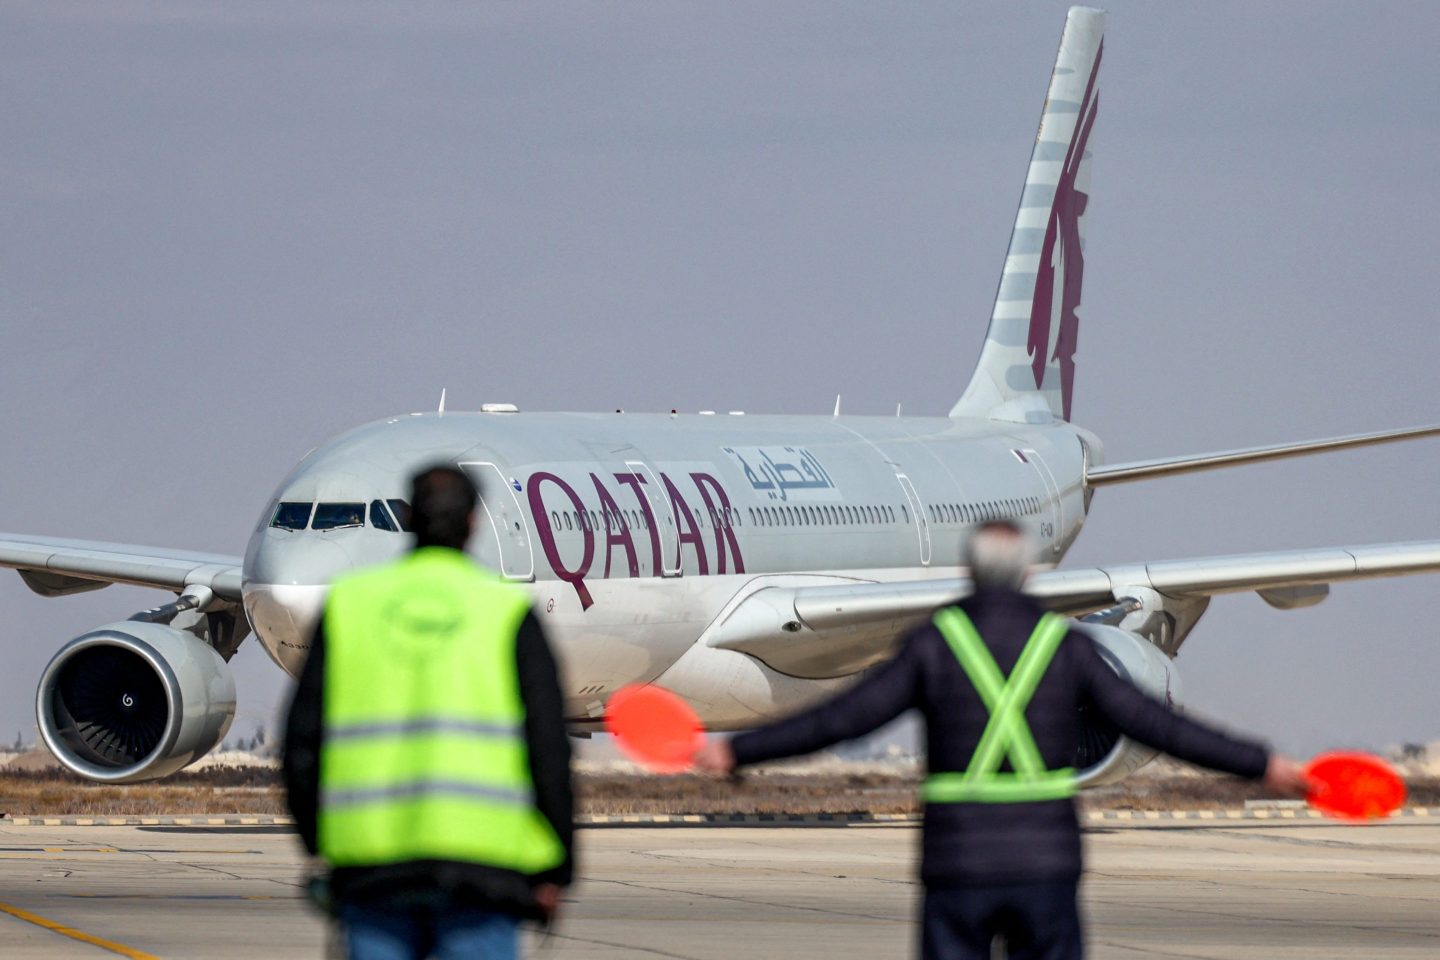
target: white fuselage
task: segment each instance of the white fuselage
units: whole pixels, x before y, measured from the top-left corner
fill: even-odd
[[[760,587],[953,578],[964,540],[975,526],[994,516],[1017,520],[1041,547],[1040,563],[1056,563],[1077,535],[1085,517],[1084,470],[1099,448],[1094,437],[1062,421],[1038,425],[940,418],[910,418],[447,413],[398,417],[361,427],[310,453],[281,486],[253,535],[243,566],[246,615],[267,651],[288,673],[298,672],[329,581],[351,569],[388,559],[408,547],[409,537],[385,528],[393,515],[375,503],[404,498],[410,474],[436,462],[460,463],[482,492],[481,525],[471,549],[481,562],[533,590],[536,612],[562,661],[568,715],[578,722],[597,716],[607,695],[626,683],[658,681],[691,699],[711,727],[741,727],[792,708],[845,681],[788,677],[741,653],[707,647],[705,629],[729,606]],[[316,504],[307,524],[304,505]]]

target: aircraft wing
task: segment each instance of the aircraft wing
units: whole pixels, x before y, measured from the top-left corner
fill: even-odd
[[[29,587],[44,596],[59,596],[102,588],[112,583],[164,588],[179,591],[188,586],[206,586],[221,598],[238,601],[241,596],[241,559],[236,557],[113,543],[0,533],[0,567],[15,568]]]
[[[1161,458],[1136,462],[1091,467],[1086,474],[1086,485],[1097,487],[1274,460],[1440,435],[1440,425],[1430,425],[1292,443],[1238,449],[1195,455]]]
[[[743,600],[707,631],[711,646],[745,652],[784,674],[807,678],[831,678],[857,673],[888,655],[899,635],[939,606],[970,591],[967,578],[924,581],[762,588]],[[1074,617],[1118,604],[1134,590],[1150,590],[1178,599],[1254,591],[1279,608],[1298,606],[1322,600],[1330,583],[1440,571],[1440,541],[1420,542],[1296,550],[1037,572],[1029,580],[1026,590],[1048,608]]]

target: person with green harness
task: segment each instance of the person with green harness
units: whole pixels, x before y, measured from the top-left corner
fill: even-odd
[[[288,798],[302,841],[330,867],[329,887],[349,955],[356,960],[419,960],[423,957],[510,960],[517,955],[517,922],[525,917],[552,920],[572,875],[573,809],[567,740],[556,664],[523,591],[478,566],[462,551],[472,529],[477,495],[467,476],[452,467],[436,467],[413,479],[410,522],[416,547],[396,562],[351,574],[333,584],[288,716],[284,762]]]
[[[741,766],[806,753],[869,733],[912,707],[922,713],[931,772],[921,788],[925,809],[921,877],[926,889],[921,921],[921,955],[928,960],[990,960],[995,942],[1002,941],[1011,960],[1074,960],[1083,956],[1083,931],[1076,898],[1082,867],[1080,832],[1074,804],[1078,709],[1091,706],[1127,736],[1190,762],[1243,777],[1264,778],[1272,789],[1288,795],[1303,792],[1305,781],[1300,766],[1252,741],[1234,738],[1171,711],[1110,670],[1086,633],[1070,629],[1066,618],[1049,613],[1021,592],[1030,548],[1017,525],[1000,520],[985,524],[971,536],[965,551],[974,592],[902,639],[897,656],[873,669],[852,688],[797,715],[726,741],[712,738],[695,755],[698,768],[724,775]]]

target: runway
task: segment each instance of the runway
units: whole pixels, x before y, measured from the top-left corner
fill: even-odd
[[[1424,819],[1359,827],[1297,822],[1178,823],[1107,826],[1088,833],[1090,872],[1084,890],[1092,958],[1430,957],[1440,955],[1440,824]],[[530,956],[564,958],[865,958],[905,956],[914,945],[917,884],[912,880],[917,832],[906,825],[832,828],[609,828],[584,830],[582,874],[561,927],[552,937],[532,939]],[[327,927],[305,904],[298,882],[305,864],[297,843],[284,827],[49,827],[0,825],[0,954],[10,960],[96,957],[312,958],[322,956]]]

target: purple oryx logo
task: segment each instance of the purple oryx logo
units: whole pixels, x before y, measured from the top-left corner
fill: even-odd
[[[1059,179],[1046,229],[1034,291],[1028,340],[1036,388],[1042,388],[1046,365],[1057,359],[1060,369],[1063,419],[1070,420],[1079,322],[1076,311],[1081,301],[1084,261],[1079,232],[1079,219],[1085,211],[1089,195],[1077,190],[1075,184],[1098,108],[1095,86],[1104,43],[1097,52]],[[1053,352],[1047,355],[1054,316],[1056,242],[1060,244],[1059,256],[1063,274],[1059,314],[1059,328]]]

